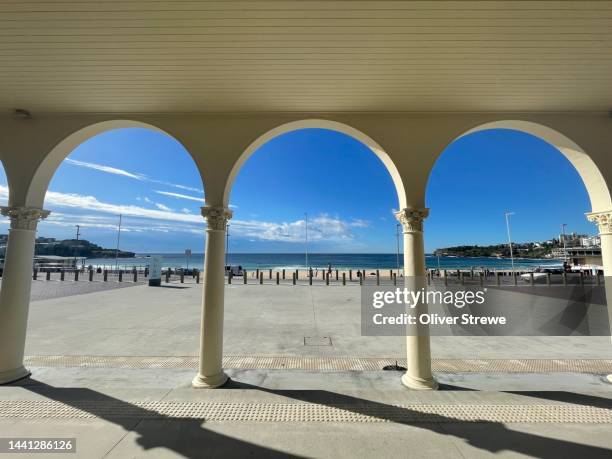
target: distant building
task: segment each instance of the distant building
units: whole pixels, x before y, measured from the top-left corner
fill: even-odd
[[[551,257],[559,259],[566,260],[573,266],[602,266],[602,262],[601,247],[568,247],[565,251],[562,247],[553,249]]]
[[[601,245],[601,241],[600,236],[596,235],[594,236],[588,236],[582,237],[580,241],[580,245],[583,247],[600,247]]]
[[[579,234],[575,233],[567,234],[565,236],[565,247],[600,247],[600,237],[596,235],[592,236],[585,234]],[[564,238],[562,234],[559,237],[559,245],[563,245]]]
[[[68,270],[77,268],[79,261],[82,266],[86,258],[67,257],[51,255],[36,255],[34,258],[34,267],[43,271],[59,271],[68,269]]]

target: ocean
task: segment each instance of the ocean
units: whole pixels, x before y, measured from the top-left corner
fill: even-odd
[[[313,253],[308,255],[308,265],[314,268],[320,268],[327,267],[330,263],[333,269],[384,269],[397,268],[397,254],[331,254]],[[248,270],[257,269],[283,269],[303,269],[307,268],[305,254],[249,253],[229,253],[228,258],[228,264],[240,266]],[[511,260],[507,258],[467,257],[437,257],[433,255],[426,255],[426,264],[428,268],[455,269],[461,268],[482,267],[493,269],[511,269]],[[126,268],[147,266],[150,255],[159,255],[163,257],[162,266],[174,268],[186,267],[203,269],[204,255],[193,253],[188,261],[184,253],[165,253],[163,254],[139,254],[134,258],[119,258],[118,264]],[[562,264],[562,260],[514,258],[515,268],[534,268],[540,266],[558,266]],[[98,259],[86,259],[86,265],[113,267],[116,259]],[[400,268],[402,265],[402,256],[400,255]]]

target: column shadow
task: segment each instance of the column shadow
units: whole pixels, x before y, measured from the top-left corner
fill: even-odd
[[[584,394],[562,391],[508,391],[507,393],[517,394],[518,395],[548,400],[574,404],[612,410],[612,399],[589,394]]]
[[[125,431],[139,434],[136,443],[146,451],[158,448],[166,448],[187,458],[218,457],[234,457],[297,458],[301,457],[258,445],[208,430],[201,425],[206,419],[199,419],[163,416],[158,413],[87,388],[58,388],[33,379],[26,379],[11,385],[18,385],[29,391],[78,409],[88,412],[94,416],[122,427]],[[91,401],[109,402],[112,408],[98,407],[90,404]],[[160,427],[157,423],[163,423],[163,428]],[[129,413],[129,417],[125,417],[125,413]]]
[[[423,418],[421,414],[406,408],[325,390],[277,390],[231,380],[223,388],[228,389],[246,389],[272,394],[305,402],[340,408],[362,415],[375,417],[384,421],[410,425],[457,438],[476,448],[493,454],[508,451],[541,458],[575,457],[612,458],[612,449],[578,443],[568,440],[551,438],[531,433],[510,430],[505,424],[481,420],[467,422],[451,417],[435,414],[427,415],[424,421],[405,421],[411,418]],[[146,409],[87,388],[58,388],[33,379],[29,379],[18,385],[25,389],[45,397],[90,413],[96,417],[111,422],[139,435],[136,441],[143,449],[166,448],[189,458],[205,457],[207,451],[214,455],[241,457],[245,456],[285,458],[300,457],[240,440],[205,429],[202,425],[205,419],[162,416],[155,411]],[[592,396],[583,396],[579,394],[534,392],[530,395],[550,399],[606,408],[610,407],[610,400]],[[102,401],[111,403],[112,409],[91,406],[90,401]],[[153,426],[155,422],[164,422],[164,435],[160,435],[160,429]],[[130,412],[130,417],[121,417],[122,412]],[[531,393],[518,392],[523,396]]]
[[[434,430],[431,425],[438,425],[444,433],[463,440],[471,446],[493,454],[508,451],[545,459],[557,459],[561,457],[569,457],[608,458],[612,457],[612,449],[589,445],[512,430],[502,423],[486,421],[466,421],[436,414],[427,415],[425,422],[403,422],[413,411],[402,407],[323,390],[276,390],[235,381],[229,380],[223,388],[248,389],[257,390],[306,402],[342,408],[362,415],[373,416],[385,421],[411,425],[425,429]],[[593,400],[577,397],[573,400]],[[567,401],[572,400],[568,395]]]

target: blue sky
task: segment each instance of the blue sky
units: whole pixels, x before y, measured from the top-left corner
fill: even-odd
[[[372,152],[357,141],[341,133],[318,129],[306,129],[282,135],[265,144],[245,163],[236,180],[231,196],[234,217],[230,223],[230,245],[233,252],[303,252],[304,214],[308,213],[311,252],[395,252],[395,222],[392,211],[398,207],[394,186],[384,166]],[[53,214],[39,225],[39,235],[61,238],[74,237],[75,224],[80,224],[82,237],[106,247],[115,247],[118,214],[123,213],[122,249],[144,252],[181,252],[187,247],[196,252],[203,250],[204,223],[199,211],[204,195],[200,178],[192,159],[179,143],[163,134],[143,129],[120,129],[99,135],[80,145],[59,168],[50,185],[45,205]],[[491,130],[470,135],[458,140],[448,147],[436,164],[429,181],[426,200],[431,212],[426,224],[426,250],[461,244],[505,242],[504,210],[516,212],[512,219],[513,240],[520,241],[549,239],[559,233],[561,223],[568,223],[568,230],[593,234],[596,228],[583,217],[589,209],[588,196],[576,171],[557,150],[537,138],[515,131]],[[0,197],[6,201],[6,177],[0,175]]]

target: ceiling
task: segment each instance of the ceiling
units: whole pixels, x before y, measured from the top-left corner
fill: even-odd
[[[97,1],[1,0],[0,5],[0,111],[10,111],[19,106],[35,112],[171,112],[330,111],[608,111],[612,106],[612,1],[501,2],[471,1],[225,1],[101,0]]]

